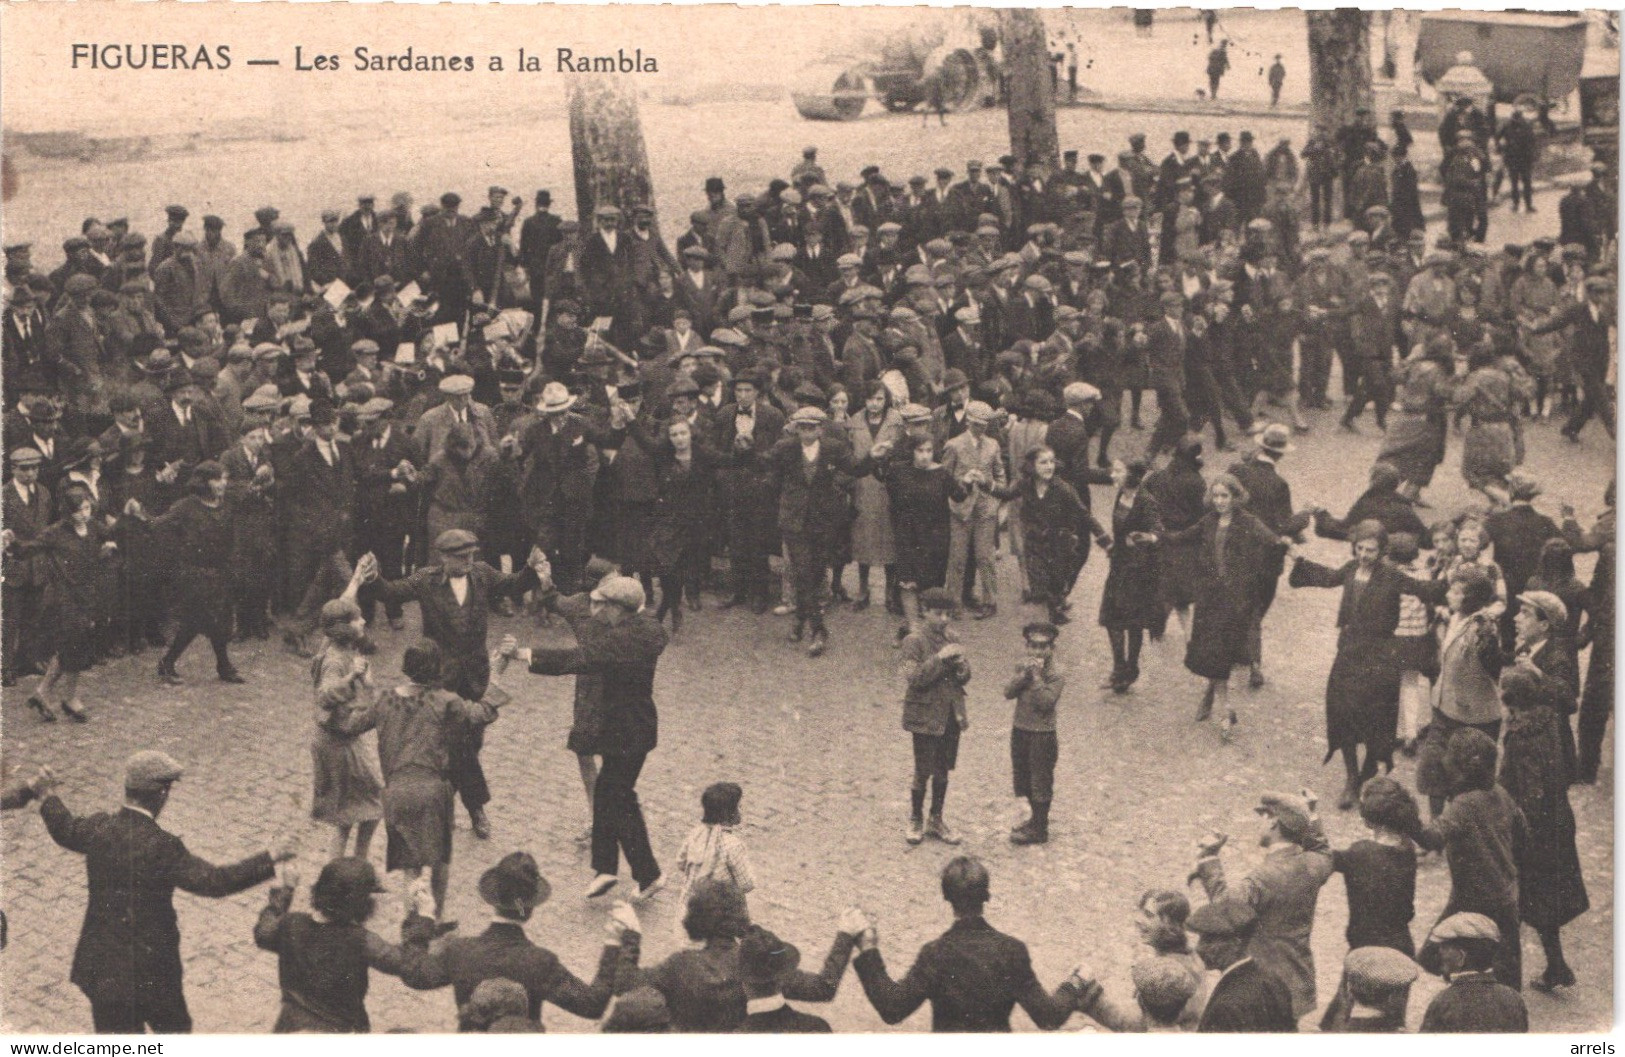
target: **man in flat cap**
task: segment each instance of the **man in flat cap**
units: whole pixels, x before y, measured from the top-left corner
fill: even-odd
[[[275,275],[267,258],[268,237],[261,229],[255,228],[244,233],[242,252],[232,259],[218,279],[218,294],[222,310],[222,322],[229,324],[240,323],[250,319],[263,320],[266,316],[270,293],[275,287]]]
[[[175,204],[165,206],[166,220],[166,228],[151,240],[148,266],[149,271],[155,274],[158,267],[171,254],[173,240],[182,230],[190,214],[186,206]]]
[[[1320,1028],[1324,1032],[1351,1033],[1403,1033],[1406,1028],[1406,1013],[1411,986],[1421,971],[1415,962],[1402,952],[1388,947],[1368,946],[1352,949],[1345,958],[1343,979],[1339,995],[1329,1008]]]
[[[284,645],[297,656],[309,656],[308,638],[317,626],[321,604],[338,595],[353,573],[346,552],[352,545],[356,494],[355,459],[349,441],[338,437],[338,413],[330,398],[313,399],[310,410],[311,433],[291,459],[287,472],[278,476],[280,496],[286,504],[283,525],[286,544],[288,601],[297,600],[297,607],[284,634]]]
[[[1227,880],[1219,852],[1224,841],[1210,837],[1199,843],[1195,873],[1213,902],[1235,900],[1255,911],[1258,919],[1246,942],[1246,954],[1285,983],[1290,993],[1292,1018],[1300,1017],[1316,1007],[1315,972],[1310,939],[1319,892],[1332,873],[1333,859],[1312,804],[1301,796],[1266,792],[1255,809],[1260,818],[1259,845],[1266,849],[1266,858],[1255,871],[1233,885]]]
[[[606,316],[614,319],[608,339],[619,347],[630,348],[635,337],[633,303],[633,251],[630,234],[622,231],[622,212],[613,203],[603,202],[595,212],[595,229],[582,243],[579,267],[588,321]]]
[[[356,462],[357,488],[357,548],[377,557],[381,578],[390,582],[403,577],[404,548],[407,537],[414,531],[419,497],[418,470],[425,465],[419,447],[395,419],[394,407],[388,399],[376,398],[362,407],[352,445]],[[402,605],[399,601],[387,600],[384,607],[391,627],[397,630],[404,626]],[[375,612],[376,596],[368,592],[359,600],[364,615],[370,621]]]
[[[55,776],[45,769],[32,786],[48,833],[59,846],[85,856],[88,885],[87,911],[75,951],[70,979],[89,998],[95,1032],[104,1034],[189,1033],[193,1025],[183,992],[179,929],[173,905],[174,889],[216,899],[243,891],[273,877],[274,864],[295,857],[292,841],[281,838],[268,849],[231,865],[215,866],[191,854],[180,838],[160,828],[157,819],[168,802],[173,784],[182,777],[182,767],[166,753],[147,750],[133,754],[125,764],[125,802],[120,811],[77,817],[57,798]]]
[[[1205,966],[1222,974],[1213,985],[1196,1030],[1205,1033],[1296,1033],[1297,1017],[1288,987],[1277,974],[1248,954],[1258,920],[1254,909],[1241,899],[1220,898],[1194,910],[1184,926],[1199,936],[1195,951]]]
[[[1615,409],[1606,381],[1613,348],[1608,338],[1610,327],[1617,327],[1616,294],[1612,283],[1605,276],[1591,276],[1584,280],[1584,300],[1569,305],[1530,330],[1532,336],[1568,329],[1571,364],[1581,378],[1582,399],[1561,432],[1572,443],[1578,443],[1580,432],[1594,415],[1598,418],[1611,439],[1615,434]]]
[[[49,489],[39,481],[44,455],[32,446],[20,445],[7,452],[6,461],[10,479],[3,486],[3,504],[0,508],[4,556],[8,568],[16,571],[0,582],[0,633],[3,637],[3,667],[0,671],[0,679],[6,687],[14,685],[18,676],[27,673],[38,660],[40,629],[37,618],[43,587],[35,585],[39,578],[31,574],[35,538],[54,522],[53,498]]]
[[[202,271],[198,255],[198,242],[195,236],[186,231],[177,231],[167,246],[166,258],[153,269],[153,297],[157,317],[171,337],[190,324],[199,314],[211,308],[209,283]]]
[[[1424,1033],[1526,1033],[1529,1029],[1527,1006],[1517,990],[1499,981],[1491,968],[1503,938],[1496,922],[1484,914],[1466,912],[1449,915],[1436,925],[1429,936],[1429,944],[1437,948],[1444,978],[1451,984],[1431,1001],[1418,1031]]]
[[[45,342],[48,356],[57,364],[62,395],[66,400],[70,413],[81,414],[91,410],[102,376],[102,348],[101,325],[91,303],[92,296],[99,291],[97,280],[80,271],[68,276],[62,287],[62,296],[46,331]]]
[[[460,213],[461,197],[453,191],[441,195],[439,212],[422,220],[413,235],[418,267],[422,270],[417,281],[434,286],[440,308],[435,321],[464,324],[472,292],[467,282],[462,263],[462,253],[476,234],[476,224],[470,217]],[[396,280],[404,282],[407,277],[396,275]]]

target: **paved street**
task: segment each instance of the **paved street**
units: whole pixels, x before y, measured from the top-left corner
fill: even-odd
[[[1001,561],[1001,616],[961,627],[974,668],[968,731],[949,798],[949,816],[993,873],[992,921],[1030,940],[1040,977],[1052,984],[1080,959],[1099,969],[1113,994],[1127,998],[1134,901],[1146,887],[1182,885],[1195,838],[1213,828],[1233,834],[1228,855],[1238,871],[1257,858],[1253,804],[1260,789],[1312,787],[1333,798],[1342,777],[1336,761],[1323,768],[1322,692],[1335,641],[1336,593],[1283,590],[1264,632],[1269,685],[1233,694],[1242,719],[1237,743],[1222,747],[1211,725],[1191,723],[1200,683],[1183,669],[1180,634],[1147,649],[1143,682],[1125,698],[1097,689],[1110,664],[1103,633],[1093,624],[1105,567],[1097,556],[1084,573],[1059,655],[1071,674],[1060,712],[1061,754],[1052,844],[1016,850],[1004,838],[1018,811],[1008,792],[1008,705],[998,693],[1028,612],[1015,595],[1014,562]],[[910,760],[886,615],[835,613],[831,655],[813,662],[782,641],[788,622],[707,607],[660,666],[661,742],[639,784],[657,851],[668,863],[699,814],[698,795],[708,783],[729,778],[744,785],[745,834],[760,879],[752,914],[819,958],[843,906],[857,901],[876,915],[888,963],[901,974],[916,948],[948,923],[935,876],[952,851],[934,842],[909,850],[903,842]],[[287,825],[305,833],[300,866],[308,884],[320,868],[328,832],[308,822],[310,694],[305,664],[261,643],[240,652],[248,686],[215,685],[201,643],[182,664],[193,685],[171,692],[154,679],[152,653],[99,668],[84,683],[92,724],[42,726],[7,693],[3,745],[7,767],[51,764],[64,776],[63,799],[82,813],[117,804],[121,761],[136,748],[163,748],[188,767],[163,820],[199,854],[219,862],[254,851]],[[479,843],[459,822],[449,914],[478,931],[487,917],[473,887],[478,872],[515,847],[533,851],[555,889],[530,931],[580,973],[591,971],[605,911],[579,895],[590,873],[576,837],[587,819],[573,757],[564,750],[571,681],[517,675],[517,701],[490,733],[484,758],[495,791],[493,840]],[[11,926],[0,989],[6,1031],[88,1031],[88,1003],[65,981],[85,897],[82,860],[54,846],[32,809],[4,817],[0,895]],[[178,896],[190,1001],[199,1031],[267,1031],[277,1011],[276,958],[255,949],[250,932],[264,888],[218,902]],[[1596,1030],[1612,1019],[1613,768],[1605,767],[1602,784],[1572,792],[1591,910],[1565,932],[1580,985],[1560,998],[1525,992],[1536,1031]],[[1380,440],[1368,420],[1360,437],[1336,432],[1333,412],[1322,412],[1283,467],[1300,505],[1315,499],[1339,513],[1358,495]],[[1570,501],[1588,525],[1612,470],[1613,448],[1594,424],[1577,448],[1560,440],[1555,421],[1529,427],[1529,467],[1545,482],[1544,511]],[[376,976],[369,999],[375,1029],[449,1030],[454,1022],[450,992],[419,994]],[[1322,895],[1314,940],[1322,1003],[1337,985],[1346,912],[1341,882],[1334,878]],[[667,893],[643,913],[650,962],[675,948],[676,895]],[[1435,517],[1466,502],[1458,435],[1429,495]],[[1423,868],[1413,931],[1420,939],[1441,908],[1449,881],[1443,865]],[[826,1014],[842,1030],[881,1030],[852,978]],[[1358,818],[1327,808],[1329,837],[1341,847],[1362,834]],[[493,626],[539,644],[559,636],[520,617]],[[394,672],[408,635],[384,629],[380,669]],[[376,929],[391,936],[401,911],[398,894],[381,897]],[[1530,236],[1522,220],[1497,217],[1491,243]],[[550,1008],[549,1031],[587,1031],[591,1025]],[[1422,980],[1411,1003],[1415,1020],[1439,984]],[[1528,976],[1543,964],[1533,933],[1525,933]],[[1312,555],[1336,562],[1342,545],[1315,542]],[[1555,218],[1555,200],[1542,200],[1541,231]],[[1126,432],[1119,448],[1142,445],[1148,434]],[[900,1027],[918,1032],[930,1023],[923,1012]],[[1395,773],[1410,785],[1415,765],[1405,761]]]

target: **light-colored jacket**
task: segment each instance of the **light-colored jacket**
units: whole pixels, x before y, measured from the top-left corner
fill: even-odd
[[[1216,855],[1198,863],[1198,875],[1211,900],[1234,897],[1248,903],[1259,919],[1246,951],[1260,966],[1275,973],[1286,984],[1291,995],[1294,1015],[1300,1017],[1316,1007],[1316,975],[1310,941],[1319,891],[1333,873],[1333,859],[1329,849],[1309,850],[1296,844],[1274,845],[1258,868],[1233,886],[1227,883],[1222,862]]]
[[[998,494],[1005,492],[1007,481],[1003,457],[999,443],[990,436],[977,437],[968,429],[963,433],[950,439],[943,446],[942,463],[954,479],[962,483],[971,471],[981,471],[993,484],[980,484],[969,488],[969,494],[962,500],[951,501],[950,508],[953,517],[961,521],[995,517],[999,504]]]

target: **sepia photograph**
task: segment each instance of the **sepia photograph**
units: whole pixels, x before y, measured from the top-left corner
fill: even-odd
[[[1610,1052],[1615,1015],[1614,666],[1620,23],[1619,11],[452,4],[28,2],[0,2],[0,409],[0,1036],[546,1033],[1558,1033],[1553,1053]]]

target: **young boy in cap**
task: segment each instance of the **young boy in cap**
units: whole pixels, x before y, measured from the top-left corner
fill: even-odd
[[[906,637],[900,651],[905,684],[903,726],[913,737],[914,773],[911,789],[911,817],[906,839],[910,845],[919,845],[927,833],[952,846],[961,840],[947,827],[943,814],[949,773],[956,764],[960,732],[969,728],[964,687],[972,677],[969,662],[950,625],[955,603],[950,593],[941,587],[924,591],[919,600],[924,615],[920,626]],[[923,811],[928,781],[932,789],[929,829],[924,822]]]
[[[1437,923],[1429,937],[1429,944],[1438,950],[1443,976],[1451,985],[1431,1001],[1418,1032],[1424,1033],[1523,1033],[1529,1031],[1527,1006],[1518,991],[1498,981],[1491,967],[1501,943],[1501,933],[1495,922],[1481,913],[1456,913]]]
[[[1030,819],[1010,832],[1010,843],[1018,845],[1044,844],[1048,842],[1048,823],[1058,749],[1055,719],[1056,704],[1065,686],[1065,677],[1056,671],[1053,664],[1054,645],[1060,631],[1051,623],[1033,622],[1022,628],[1026,655],[1016,664],[1014,674],[1004,688],[1004,698],[1016,701],[1011,736],[1011,754],[1014,795],[1028,800],[1031,810]]]

